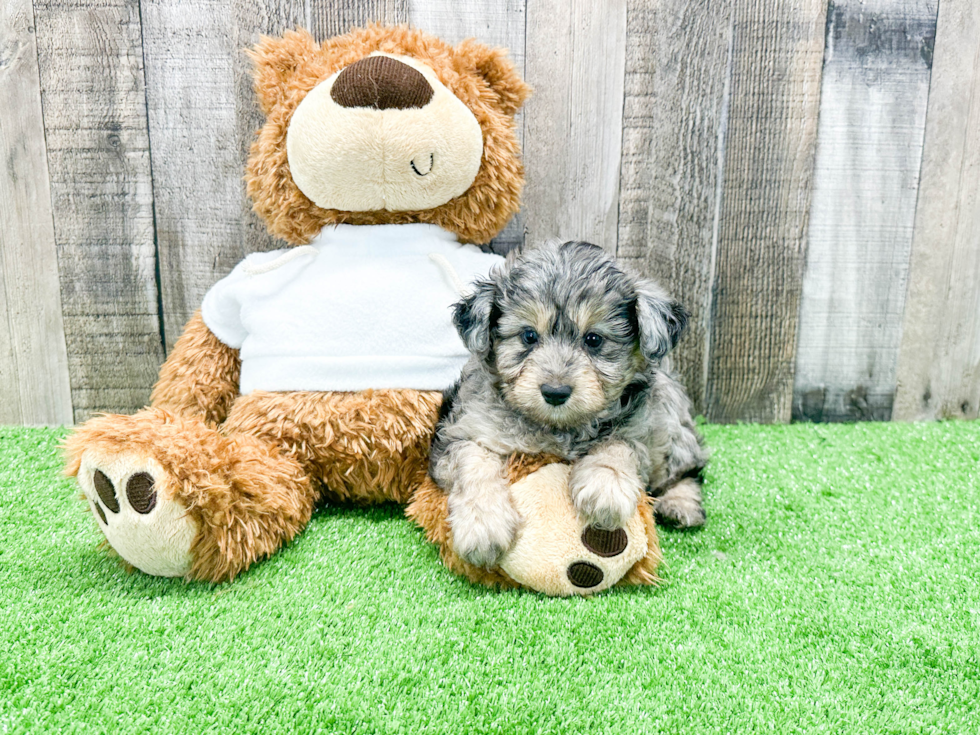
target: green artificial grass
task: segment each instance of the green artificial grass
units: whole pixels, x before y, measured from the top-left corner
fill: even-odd
[[[59,430],[0,428],[0,733],[51,732],[606,733],[978,733],[980,721],[980,423],[703,427],[715,455],[707,475],[708,526],[699,532],[662,531],[666,582],[661,588],[618,589],[591,599],[550,599],[526,592],[492,593],[451,575],[397,507],[323,509],[293,545],[228,585],[189,584],[127,573],[96,546],[100,537],[72,482],[60,477]]]

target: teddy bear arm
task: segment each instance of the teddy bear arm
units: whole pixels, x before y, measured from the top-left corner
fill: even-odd
[[[160,375],[151,395],[152,405],[186,417],[199,417],[212,426],[216,426],[225,420],[239,392],[240,362],[239,351],[224,344],[209,330],[199,309],[188,323],[182,335],[161,368]]]

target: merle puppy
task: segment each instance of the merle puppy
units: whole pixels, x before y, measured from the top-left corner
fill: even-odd
[[[633,514],[644,490],[658,496],[654,506],[659,519],[684,527],[704,524],[699,475],[708,458],[691,417],[691,404],[681,385],[669,374],[663,360],[685,329],[687,313],[650,281],[627,274],[600,247],[582,242],[550,243],[510,256],[504,265],[455,306],[454,322],[471,355],[459,382],[446,393],[430,454],[430,475],[448,493],[449,517],[457,553],[474,565],[491,567],[510,546],[521,519],[510,502],[504,464],[511,453],[549,453],[573,461],[569,491],[577,509],[596,528],[613,529],[623,526]]]

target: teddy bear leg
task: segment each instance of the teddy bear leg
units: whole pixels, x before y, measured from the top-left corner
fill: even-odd
[[[131,416],[104,416],[85,423],[66,441],[69,474],[76,475],[84,496],[110,546],[129,564],[151,575],[217,581],[231,579],[257,560],[274,552],[307,525],[317,496],[307,472],[296,460],[281,453],[274,444],[243,433],[226,434],[195,418],[177,417],[163,410],[150,408]]]
[[[366,505],[393,501],[403,503],[408,501],[427,473],[429,446],[442,398],[440,392],[404,390],[370,390],[358,392],[277,392],[255,391],[238,399],[223,426],[222,431],[250,434],[281,447],[284,453],[300,462],[322,486],[323,497],[333,502],[350,502]]]

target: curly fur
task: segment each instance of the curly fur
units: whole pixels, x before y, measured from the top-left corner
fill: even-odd
[[[115,450],[122,445],[129,451],[154,457],[167,474],[158,480],[158,491],[178,500],[197,523],[199,532],[192,546],[195,561],[188,577],[209,581],[230,580],[257,560],[268,555],[293,538],[308,523],[316,497],[307,474],[296,461],[280,453],[276,446],[248,436],[225,436],[199,419],[177,416],[161,409],[148,409],[131,416],[108,415],[85,423],[67,441],[65,447],[69,459],[68,474],[77,475],[84,450]]]
[[[469,40],[454,47],[415,28],[374,25],[328,40],[319,46],[306,31],[288,32],[280,39],[264,38],[251,53],[255,66],[255,88],[267,119],[251,149],[246,184],[256,212],[265,220],[271,233],[293,244],[306,244],[327,224],[401,224],[418,222],[436,224],[456,234],[461,242],[481,244],[489,242],[519,209],[524,177],[513,117],[530,92],[503,51]],[[375,51],[414,57],[432,68],[441,82],[471,110],[482,128],[485,143],[480,171],[471,187],[463,194],[434,209],[400,212],[349,212],[319,208],[302,193],[291,178],[284,142],[292,115],[309,90],[338,71]]]
[[[490,473],[488,456],[506,457],[514,453],[549,453],[574,463],[569,487],[576,507],[599,528],[618,528],[632,515],[645,488],[662,496],[655,501],[664,518],[683,525],[698,525],[705,519],[697,496],[699,514],[671,515],[684,494],[685,510],[691,510],[691,484],[708,459],[692,420],[690,401],[662,362],[683,331],[686,314],[653,283],[624,272],[599,248],[588,243],[549,243],[510,257],[506,265],[456,306],[455,320],[460,334],[473,353],[458,384],[448,395],[430,455],[430,475],[448,494],[451,509],[455,498],[483,498],[495,488],[472,479]],[[492,517],[474,519],[472,513],[458,516],[480,530],[468,529],[460,555],[478,564],[506,545],[509,524]],[[570,391],[564,402],[552,406],[545,393],[551,385],[562,385]],[[469,465],[476,458],[484,465],[476,476]]]
[[[406,503],[426,473],[429,446],[441,399],[438,391],[394,390],[369,390],[349,393],[311,393],[299,392],[279,393],[256,391],[239,399],[221,430],[229,434],[246,433],[282,447],[285,454],[295,458],[324,485],[325,498],[367,504],[391,501]]]
[[[189,578],[221,582],[235,577],[256,561],[271,554],[304,528],[316,503],[323,498],[367,504],[388,501],[407,502],[426,475],[429,445],[442,397],[437,391],[381,390],[346,393],[274,393],[257,391],[246,396],[238,396],[239,353],[219,342],[196,313],[165,363],[153,392],[154,407],[131,416],[107,415],[81,425],[65,443],[69,475],[77,475],[84,450],[128,451],[152,457],[168,472],[161,489],[186,507],[201,531],[192,548],[195,560]]]
[[[226,346],[211,333],[198,310],[189,321],[163,366],[151,396],[152,405],[166,409],[176,414],[190,417],[199,416],[210,426],[216,426],[225,420],[238,394],[241,363],[238,350]]]
[[[201,529],[191,548],[195,560],[189,578],[216,582],[231,579],[290,540],[306,526],[316,503],[325,498],[368,504],[387,501],[406,502],[426,476],[428,447],[440,400],[439,392],[389,391],[351,393],[253,393],[237,399],[225,423],[209,426],[202,416],[181,416],[156,406],[131,416],[107,415],[87,422],[65,441],[69,475],[77,475],[84,450],[124,451],[153,458],[166,471],[158,489],[184,506]]]
[[[249,434],[283,447],[305,467],[317,469],[317,480],[327,487],[328,498],[365,504],[390,501],[406,502],[427,468],[429,444],[441,402],[441,394],[435,391],[389,390],[326,393],[298,392],[280,393],[257,391],[243,397],[238,395],[239,352],[222,344],[208,329],[197,312],[164,365],[152,395],[153,406],[181,416],[201,418],[209,427],[219,427],[224,434]]]

